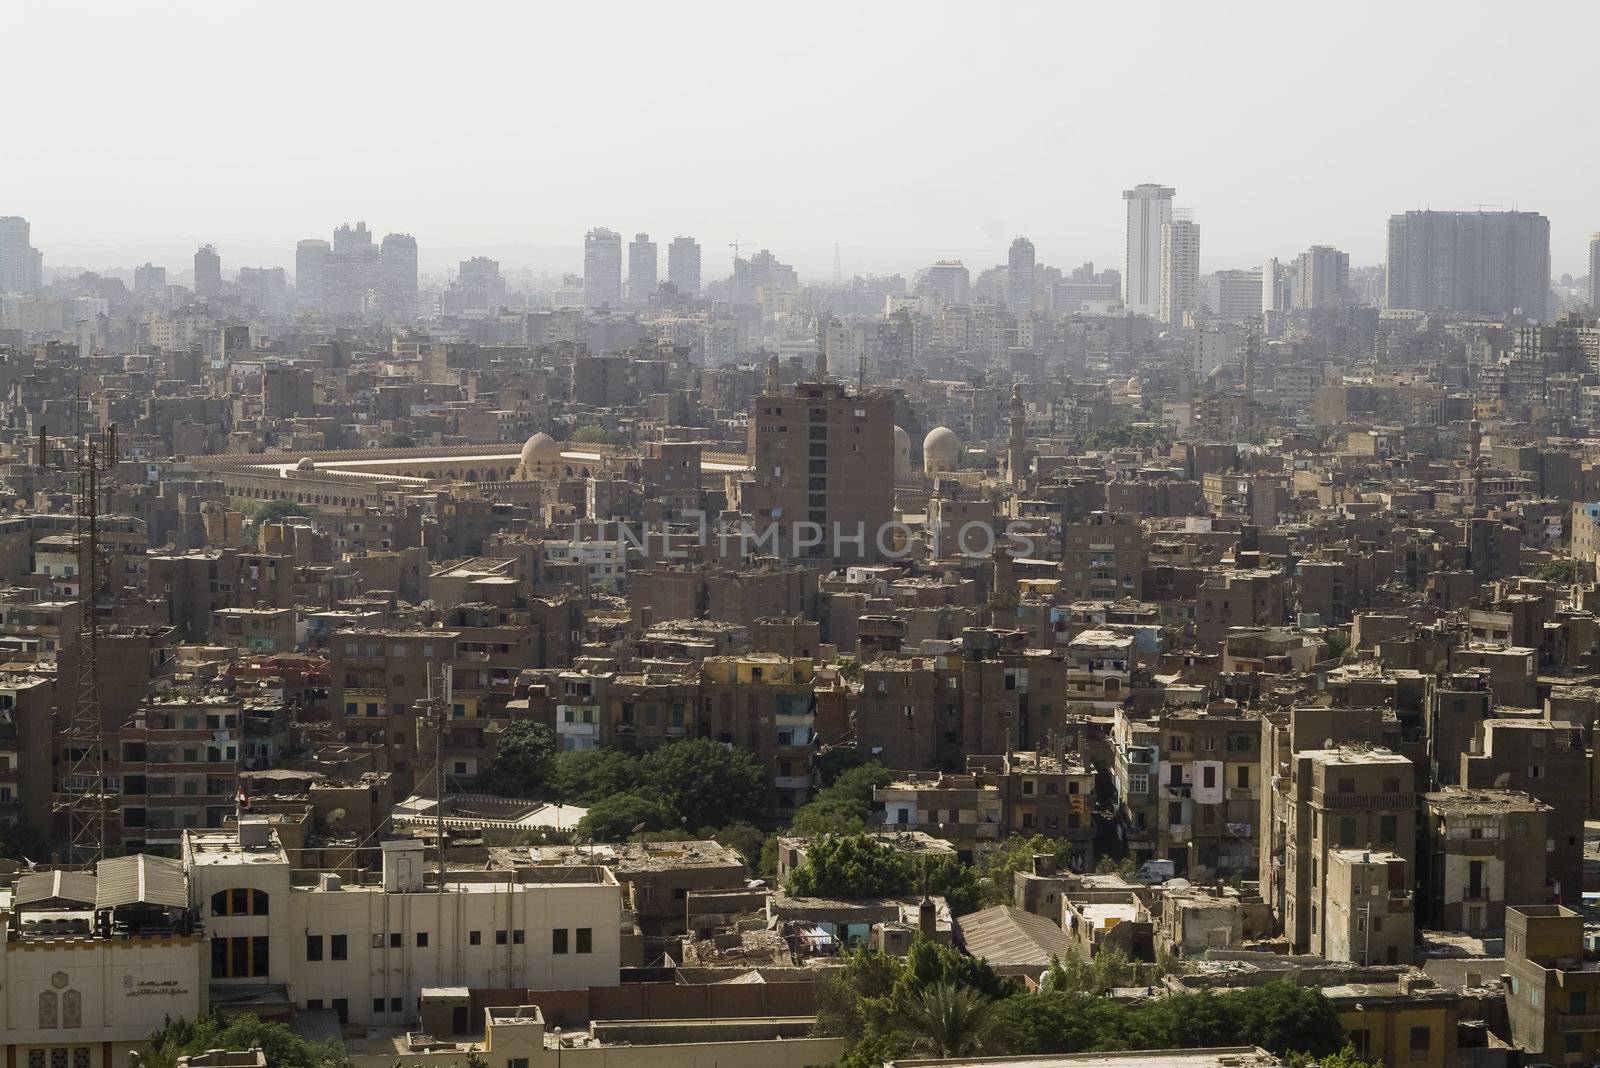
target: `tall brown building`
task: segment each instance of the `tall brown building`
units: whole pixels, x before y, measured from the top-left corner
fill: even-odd
[[[892,515],[894,484],[894,403],[892,394],[876,392],[850,393],[840,384],[828,382],[801,383],[793,394],[779,393],[775,375],[769,372],[767,390],[753,401],[749,427],[749,452],[754,470],[742,488],[741,503],[759,535],[768,537],[776,524],[777,554],[859,562],[881,558],[880,531],[885,545],[891,544],[886,530]],[[773,553],[770,539],[760,551]]]

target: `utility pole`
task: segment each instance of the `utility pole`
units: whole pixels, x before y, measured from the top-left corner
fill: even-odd
[[[436,699],[433,689],[433,678],[431,670],[427,673],[428,685],[428,695],[425,703],[435,732],[434,758],[435,816],[438,856],[438,882],[440,894],[444,891],[446,874],[444,806],[445,792],[444,769],[442,755],[442,741],[448,720],[453,688],[452,667],[447,664],[442,667],[440,682],[440,694]]]
[[[76,481],[74,500],[74,527],[77,568],[79,615],[76,627],[77,668],[72,712],[65,729],[67,765],[60,781],[69,823],[67,860],[72,863],[93,864],[105,856],[107,808],[102,711],[98,693],[98,622],[96,604],[101,586],[98,534],[99,497],[102,489],[101,474],[113,472],[118,456],[116,425],[112,423],[99,441],[92,433],[78,433],[73,464]],[[37,461],[40,468],[47,467],[47,430],[40,426]]]

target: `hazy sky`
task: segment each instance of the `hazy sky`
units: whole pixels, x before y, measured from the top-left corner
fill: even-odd
[[[512,265],[577,265],[582,232],[590,226],[701,238],[708,277],[723,275],[734,238],[824,275],[838,242],[845,272],[912,270],[939,256],[963,257],[973,268],[1000,262],[1014,233],[1031,235],[1044,263],[1121,265],[1122,189],[1144,180],[1170,183],[1201,225],[1203,268],[1248,266],[1322,242],[1349,250],[1354,265],[1380,261],[1387,215],[1408,208],[1520,207],[1550,216],[1554,274],[1585,272],[1585,242],[1600,226],[1600,160],[1593,53],[1600,3],[1157,3],[658,3],[49,3],[20,0],[4,13],[10,107],[0,130],[0,213],[28,216],[48,264],[128,266],[149,258],[179,270],[202,239],[220,244],[225,266],[292,262],[293,241],[363,217],[376,232],[413,232],[428,270],[483,247]]]

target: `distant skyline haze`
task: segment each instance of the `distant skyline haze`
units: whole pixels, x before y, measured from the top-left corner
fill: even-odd
[[[962,258],[974,271],[1003,262],[1012,236],[1027,234],[1045,264],[1123,266],[1123,190],[1147,181],[1175,187],[1175,204],[1203,226],[1202,270],[1251,266],[1322,243],[1348,251],[1354,266],[1382,263],[1388,216],[1415,208],[1516,207],[1551,219],[1552,276],[1585,273],[1589,235],[1600,229],[1595,140],[1586,133],[1599,7],[1581,3],[1355,3],[1315,7],[1264,3],[1107,5],[904,3],[780,6],[708,3],[595,7],[485,3],[449,9],[412,2],[317,4],[290,1],[267,9],[180,3],[151,7],[69,3],[19,5],[8,13],[10,78],[28,91],[8,117],[0,179],[0,213],[28,217],[47,266],[130,267],[147,260],[184,270],[199,243],[217,244],[227,273],[245,265],[293,265],[295,242],[363,218],[374,231],[415,234],[424,272],[441,273],[459,258],[500,249],[505,269],[580,270],[586,229],[700,238],[707,279],[728,274],[732,243],[771,250],[812,278],[827,276],[837,242],[845,274],[912,272],[938,258]]]

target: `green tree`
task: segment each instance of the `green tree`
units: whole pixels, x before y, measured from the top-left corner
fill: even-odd
[[[490,784],[491,791],[503,796],[536,799],[548,796],[556,759],[557,738],[548,726],[528,720],[516,720],[511,723],[499,737]]]
[[[951,1058],[986,1054],[995,1048],[995,1002],[972,987],[943,981],[923,990],[901,1009],[894,1023],[895,1029],[905,1036],[910,1053],[936,1058]]]
[[[1005,1035],[1009,1051],[1016,1054],[1072,1053],[1104,1048],[1117,1048],[1122,1044],[1116,1040],[1127,1031],[1128,1008],[1118,1003],[1075,990],[1049,990],[1036,994],[1023,994],[1006,999],[997,1005],[993,1023],[996,1033]]]
[[[211,1049],[262,1049],[269,1065],[278,1068],[349,1068],[351,1062],[337,1043],[309,1043],[282,1024],[261,1020],[253,1015],[245,1014],[222,1021],[217,1015],[208,1015],[193,1021],[169,1019],[147,1039],[147,1048],[139,1063],[144,1068],[174,1068],[179,1057]]]
[[[944,897],[953,915],[959,916],[973,912],[983,906],[983,889],[977,870],[949,854],[927,861],[921,873],[921,889],[926,893]]]
[[[1318,988],[1297,986],[1284,982],[1275,982],[1264,986],[1229,992],[1219,997],[1227,1003],[1228,1010],[1239,1022],[1240,1044],[1258,1045],[1280,1055],[1295,1051],[1322,1058],[1337,1053],[1346,1045],[1346,1035],[1330,1002]]]
[[[415,447],[416,443],[415,439],[409,434],[396,432],[385,435],[381,440],[381,446],[385,448],[408,448]]]
[[[708,738],[672,742],[648,753],[639,761],[639,782],[660,795],[664,803],[674,811],[685,827],[715,826],[736,820],[761,821],[768,817],[768,796],[766,774],[749,750],[727,746]]]
[[[1032,836],[1012,835],[998,843],[996,848],[987,853],[979,873],[984,904],[1010,904],[1013,899],[1013,875],[1018,872],[1031,870],[1035,855],[1050,855],[1055,859],[1058,869],[1065,870],[1071,858],[1072,849],[1069,842],[1036,834]]]
[[[1334,1053],[1318,1058],[1299,1052],[1291,1052],[1288,1057],[1289,1068],[1383,1068],[1383,1062],[1379,1060],[1369,1060],[1361,1057],[1353,1045],[1347,1043],[1342,1049]]]
[[[270,522],[290,517],[301,517],[314,518],[317,514],[316,509],[296,501],[284,499],[266,501],[255,510],[254,519],[258,524]]]
[[[796,811],[791,821],[789,834],[802,836],[861,833],[866,830],[874,809],[873,790],[892,782],[892,774],[879,763],[871,762],[840,771],[830,785],[818,791],[811,801]]]
[[[856,745],[833,745],[819,752],[813,761],[821,787],[826,788],[831,787],[842,773],[872,762],[871,758]]]
[[[594,749],[565,751],[556,756],[550,778],[551,794],[563,804],[590,805],[604,798],[634,790],[640,780],[639,759],[632,754],[616,748],[592,748]]]
[[[846,1038],[852,1044],[859,1042],[867,1035],[866,1007],[882,1004],[889,996],[904,968],[904,961],[879,951],[865,949],[845,952],[841,960],[841,966],[823,977],[817,987],[816,1033]]]
[[[843,836],[829,835],[809,845],[805,862],[790,874],[789,891],[798,896],[852,899],[901,896],[911,893],[915,884],[915,873],[908,859],[891,848],[878,844],[861,833]]]
[[[661,831],[670,828],[676,822],[672,811],[659,800],[630,793],[617,793],[594,802],[578,825],[578,832],[596,841],[616,842],[625,840],[636,833],[635,828],[642,826],[644,832]]]
[[[1533,570],[1532,577],[1549,582],[1566,585],[1570,585],[1578,581],[1580,574],[1579,564],[1573,559],[1556,559],[1541,565]]]
[[[41,832],[31,825],[18,823],[0,829],[0,856],[10,860],[42,862],[49,860],[52,853],[52,846]]]
[[[572,432],[569,440],[576,444],[616,444],[616,436],[599,425],[590,424],[578,428]]]
[[[747,821],[734,821],[710,833],[710,837],[722,845],[737,850],[744,858],[752,873],[759,870],[767,837],[759,828]]]

